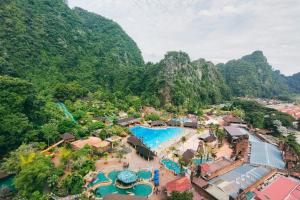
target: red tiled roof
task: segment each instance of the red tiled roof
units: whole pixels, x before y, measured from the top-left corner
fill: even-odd
[[[300,199],[300,182],[297,182],[297,181],[287,177],[281,176],[274,181],[264,189],[261,191],[257,191],[255,192],[257,196],[256,197],[257,200],[267,200],[274,199],[274,200],[278,199],[293,200]]]
[[[201,171],[206,172],[209,170],[209,164],[205,163],[200,165],[201,169]]]
[[[168,193],[174,192],[175,191],[179,192],[183,192],[191,189],[192,187],[190,180],[186,177],[182,177],[182,178],[177,179],[166,184],[166,188]]]

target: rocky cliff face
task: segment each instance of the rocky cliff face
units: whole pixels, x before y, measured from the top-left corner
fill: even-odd
[[[157,71],[153,75],[156,79],[156,87],[160,99],[163,104],[170,103],[177,105],[191,104],[189,105],[217,103],[224,99],[229,98],[230,95],[229,90],[225,84],[221,75],[212,63],[208,62],[203,59],[199,59],[195,61],[191,61],[188,55],[183,52],[168,52],[163,59],[157,65]]]

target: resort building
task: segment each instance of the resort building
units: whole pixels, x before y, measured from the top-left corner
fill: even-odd
[[[108,142],[112,145],[111,146],[112,148],[114,144],[122,141],[122,138],[119,136],[115,135],[110,137],[104,140]]]
[[[137,146],[142,145],[142,143],[140,139],[135,136],[130,136],[127,138],[127,142],[132,146],[135,148],[137,148]]]
[[[65,133],[60,136],[63,141],[64,139],[64,143],[69,143],[75,141],[75,136],[73,134],[69,133]]]
[[[217,177],[209,181],[209,186],[205,190],[212,196],[216,199],[220,200],[239,199],[246,199],[246,193],[247,193],[253,190],[259,185],[267,178],[273,175],[275,173],[271,169],[262,166],[256,167],[249,164],[245,164],[233,169],[227,173]]]
[[[181,192],[188,191],[192,189],[192,185],[189,178],[185,177],[182,177],[180,178],[167,183],[166,186],[166,192],[168,196],[173,192]]]
[[[118,120],[117,123],[118,125],[123,126],[127,126],[137,124],[141,123],[140,122],[140,120],[136,118],[132,117],[128,118],[126,118]]]
[[[97,137],[96,137],[91,136],[86,139],[82,140],[78,140],[71,143],[72,148],[77,149],[81,149],[85,146],[87,145],[97,150],[102,151],[108,151],[110,147],[110,142],[106,141],[104,141],[101,139]]]
[[[267,186],[263,185],[261,189],[255,191],[255,199],[258,200],[271,200],[275,199],[294,200],[299,200],[300,198],[300,181],[297,179],[290,177],[286,177],[284,176],[280,175],[276,177],[275,176],[274,180],[268,181],[270,183],[263,183],[268,185]]]
[[[228,115],[224,117],[223,118],[225,127],[226,126],[230,126],[232,124],[245,124],[245,122],[241,119],[232,115]]]
[[[216,177],[224,174],[239,166],[243,164],[243,160],[232,161],[226,158],[222,157],[212,163],[205,163],[200,165],[199,168],[199,173],[204,179],[209,180],[210,180]]]
[[[211,147],[217,147],[218,143],[217,137],[214,134],[210,129],[209,131],[205,132],[205,133],[200,135],[199,139],[203,141]]]
[[[240,127],[234,126],[225,126],[224,128],[226,136],[228,137],[228,141],[231,143],[236,143],[240,140],[247,139],[249,138],[248,131],[247,133],[246,129]]]
[[[156,120],[158,121],[153,121],[149,123],[151,127],[166,127],[167,125],[164,121]]]
[[[195,155],[195,151],[191,149],[187,149],[182,155],[183,161],[186,163],[190,163],[191,162]]]
[[[198,128],[198,120],[197,116],[193,115],[189,115],[186,117],[178,118],[174,118],[167,122],[168,125],[171,126],[177,126],[191,128]]]
[[[144,158],[149,161],[149,160],[153,160],[156,155],[156,154],[147,147],[144,145],[138,145],[136,148],[137,153]]]

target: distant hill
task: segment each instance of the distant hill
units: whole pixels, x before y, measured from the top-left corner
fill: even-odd
[[[144,79],[149,83],[145,86],[147,92],[155,93],[163,104],[170,103],[177,105],[187,105],[187,107],[196,107],[196,105],[202,105],[218,103],[230,97],[230,91],[224,81],[222,76],[217,69],[212,63],[202,59],[191,61],[188,55],[183,52],[168,52],[161,61],[153,66],[148,67],[147,75],[148,79]]]
[[[13,76],[29,80],[40,89],[45,90],[50,90],[58,83],[76,81],[87,88],[92,89],[99,86],[113,90],[131,90],[129,81],[135,78],[135,73],[144,63],[141,53],[135,42],[129,37],[117,23],[95,14],[91,13],[79,8],[71,9],[65,4],[63,0],[2,0],[0,3],[0,74]]]
[[[261,51],[256,51],[251,54],[245,56],[240,59],[236,60],[232,60],[224,64],[219,64],[218,67],[220,71],[223,75],[226,82],[231,89],[234,96],[250,96],[268,98],[287,98],[289,95],[288,86],[285,79],[286,79],[279,71],[275,71],[269,63],[268,63],[266,58]]]
[[[287,83],[291,92],[298,93],[300,93],[300,72],[298,73],[297,73],[291,76],[286,77]]]

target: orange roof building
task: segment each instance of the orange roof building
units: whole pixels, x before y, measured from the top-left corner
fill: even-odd
[[[85,146],[87,145],[96,149],[102,150],[105,151],[110,147],[110,142],[106,141],[104,141],[101,139],[97,137],[90,136],[89,138],[82,140],[78,140],[71,143],[72,147],[75,149],[81,149]]]
[[[300,198],[300,182],[294,178],[282,176],[277,177],[277,178],[261,191],[255,191],[256,195],[255,199],[258,200],[274,200],[278,199],[293,200],[299,200]]]
[[[177,179],[167,183],[166,185],[167,195],[169,195],[173,192],[182,192],[187,191],[192,189],[192,185],[189,179],[190,178],[184,177]]]

